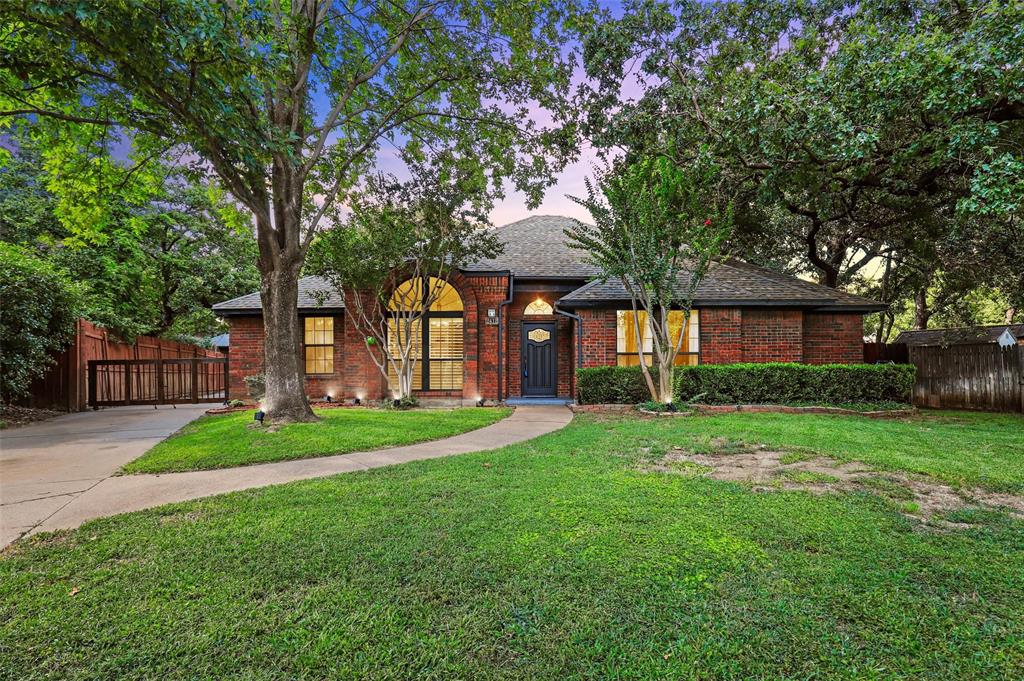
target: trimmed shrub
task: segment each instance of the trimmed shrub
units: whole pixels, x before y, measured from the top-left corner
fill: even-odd
[[[636,404],[649,400],[650,396],[639,367],[602,366],[576,370],[577,402],[581,404]]]
[[[790,363],[766,363],[761,364],[703,365],[677,368],[675,372],[675,395],[680,402],[697,401],[710,404],[778,404],[811,403],[819,405],[886,402],[909,403],[915,378],[915,369],[912,365],[858,364],[809,365]],[[650,399],[639,367],[600,367],[577,370],[577,400],[582,404],[605,403],[637,403]]]

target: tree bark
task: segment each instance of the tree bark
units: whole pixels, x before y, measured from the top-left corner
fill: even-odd
[[[282,262],[280,267],[261,271],[261,291],[264,325],[264,364],[266,391],[263,401],[263,407],[268,419],[276,423],[309,422],[317,420],[310,407],[305,394],[304,375],[301,348],[303,330],[298,313],[298,281],[301,268],[301,259],[294,262]]]
[[[915,330],[923,330],[927,329],[931,313],[928,307],[927,296],[927,287],[922,286],[915,291],[914,326]]]

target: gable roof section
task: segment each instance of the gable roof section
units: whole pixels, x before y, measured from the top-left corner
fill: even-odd
[[[569,247],[564,230],[577,223],[573,219],[559,216],[533,216],[497,228],[495,232],[505,247],[503,252],[495,258],[482,260],[464,267],[463,271],[469,273],[479,272],[510,271],[518,278],[573,279],[585,281],[601,274],[596,267],[586,262],[584,252]]]
[[[871,312],[884,309],[884,305],[871,300],[733,259],[729,259],[715,263],[696,291],[695,306],[786,306],[816,309],[822,311],[856,311]],[[594,280],[560,299],[559,304],[569,308],[620,304],[629,300],[629,294],[620,282],[611,280]],[[682,293],[686,284],[685,275],[679,280],[678,291]]]
[[[995,343],[1007,329],[1018,341],[1024,337],[1024,324],[1003,324],[989,326],[963,327],[902,331],[893,343],[914,346],[943,346],[988,343]]]
[[[344,304],[341,296],[326,279],[315,276],[301,277],[298,283],[298,304],[299,312],[334,310],[344,309]],[[259,291],[215,304],[211,309],[217,314],[222,316],[262,314],[261,297]]]

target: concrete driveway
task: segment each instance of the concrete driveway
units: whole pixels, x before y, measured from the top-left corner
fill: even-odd
[[[202,414],[211,405],[180,405],[176,409],[166,405],[158,408],[139,406],[115,408],[69,414],[47,421],[0,432],[0,549],[37,527],[80,496],[111,476],[124,464],[138,457],[155,444]]]

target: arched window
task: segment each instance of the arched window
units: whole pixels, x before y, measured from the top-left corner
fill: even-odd
[[[412,389],[417,390],[461,390],[463,383],[463,302],[457,290],[447,282],[433,277],[407,280],[397,287],[391,296],[390,307],[391,312],[403,312],[420,313],[427,301],[432,301],[421,318],[412,322],[411,328],[395,314],[388,322],[388,336],[389,352],[396,354],[407,339],[411,339],[410,357],[415,360]],[[393,367],[389,369],[391,380],[397,382]]]
[[[553,309],[551,305],[539,297],[527,305],[524,311],[524,316],[545,315],[553,315]]]

